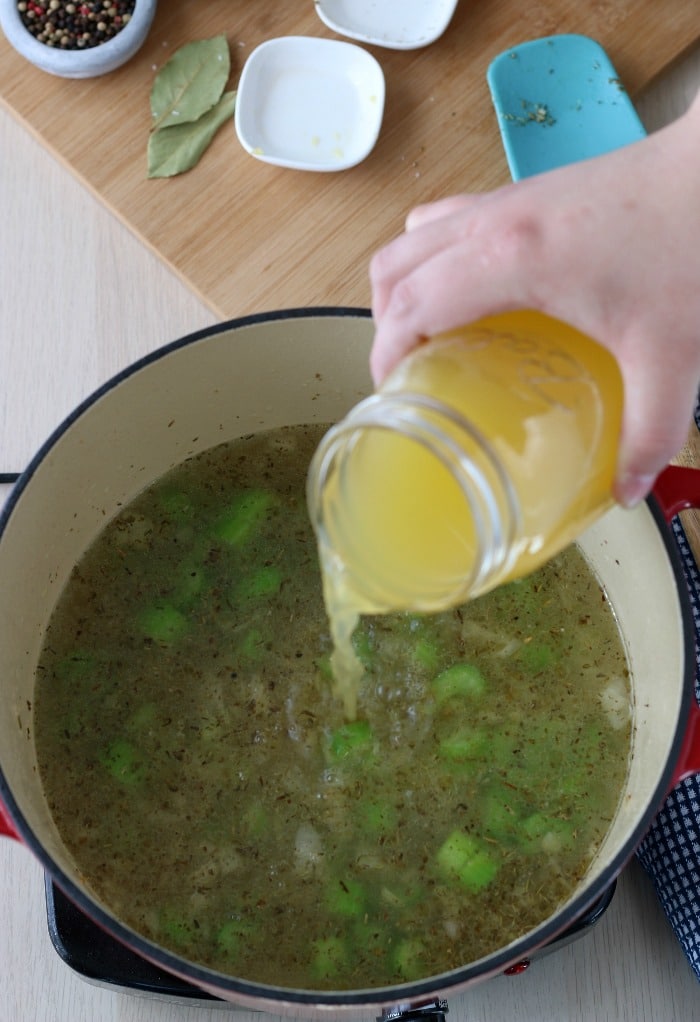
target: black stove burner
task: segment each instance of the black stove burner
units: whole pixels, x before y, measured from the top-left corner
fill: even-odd
[[[45,887],[49,935],[54,948],[65,963],[86,980],[102,985],[165,998],[189,999],[221,1003],[218,999],[157,967],[130,950],[105,932],[76,907],[55,885],[47,874],[45,878]]]
[[[105,986],[163,998],[204,1001],[223,1007],[225,1003],[150,963],[124,946],[106,933],[86,916],[58,889],[47,874],[45,885],[49,935],[55,949],[63,961],[86,980]],[[611,903],[617,885],[614,881],[589,910],[561,935],[548,945],[531,955],[532,961],[557,950],[588,932],[599,920]],[[529,959],[506,970],[516,975],[525,969],[529,963]]]

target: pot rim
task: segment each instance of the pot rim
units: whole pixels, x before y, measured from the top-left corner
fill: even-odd
[[[182,337],[159,346],[112,375],[77,404],[51,432],[32,457],[26,467],[20,472],[11,492],[0,512],[0,540],[13,509],[22,492],[40,464],[55,445],[74,423],[91,407],[112,390],[138,372],[173,352],[223,333],[264,322],[271,322],[289,319],[347,317],[370,319],[372,314],[369,308],[342,306],[310,306],[255,313],[223,321],[187,334]]]
[[[587,910],[612,883],[635,852],[668,792],[681,750],[694,693],[695,671],[695,627],[680,553],[657,500],[652,496],[646,500],[670,561],[679,598],[684,640],[684,666],[681,705],[667,763],[639,822],[599,875],[567,904],[534,929],[499,950],[453,970],[417,981],[386,987],[334,991],[299,989],[258,984],[222,973],[190,961],[147,940],[105,910],[55,862],[25,820],[0,767],[0,798],[20,839],[70,900],[108,933],[146,959],[204,989],[251,1002],[330,1008],[375,1006],[411,1002],[443,992],[463,988],[475,980],[496,974],[555,938]],[[21,474],[0,514],[0,544],[7,524],[32,477],[55,444],[92,405],[125,380],[180,348],[207,340],[219,334],[262,323],[289,319],[346,317],[371,318],[371,311],[365,308],[322,306],[263,312],[228,320],[189,334],[152,351],[109,378],[78,405],[49,436]]]

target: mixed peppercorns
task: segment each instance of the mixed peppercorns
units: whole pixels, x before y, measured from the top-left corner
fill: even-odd
[[[17,8],[24,25],[37,40],[49,46],[67,50],[85,49],[101,45],[115,36],[129,22],[137,0],[89,0],[82,2],[67,0],[18,0]]]

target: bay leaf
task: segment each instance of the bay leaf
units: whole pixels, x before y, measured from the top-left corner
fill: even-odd
[[[220,35],[215,37],[186,44],[175,52],[157,74],[152,85],[150,103],[153,121],[152,129],[157,130],[170,126],[196,121],[219,101],[226,85],[230,71],[230,53],[226,36]]]
[[[203,114],[197,121],[163,127],[150,135],[148,146],[148,178],[171,177],[191,169],[199,160],[221,126],[232,118],[235,110],[236,91],[225,92],[216,105]]]

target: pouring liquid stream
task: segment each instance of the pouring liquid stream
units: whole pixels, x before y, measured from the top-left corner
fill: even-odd
[[[359,404],[322,440],[309,471],[308,500],[318,542],[324,594],[334,648],[331,660],[335,688],[349,718],[354,717],[364,668],[353,648],[352,635],[361,615],[404,611],[431,613],[462,604],[504,583],[526,575],[560,551],[611,505],[624,393],[619,368],[611,353],[569,326],[536,312],[519,312],[496,316],[428,342],[398,364],[377,393]]]

